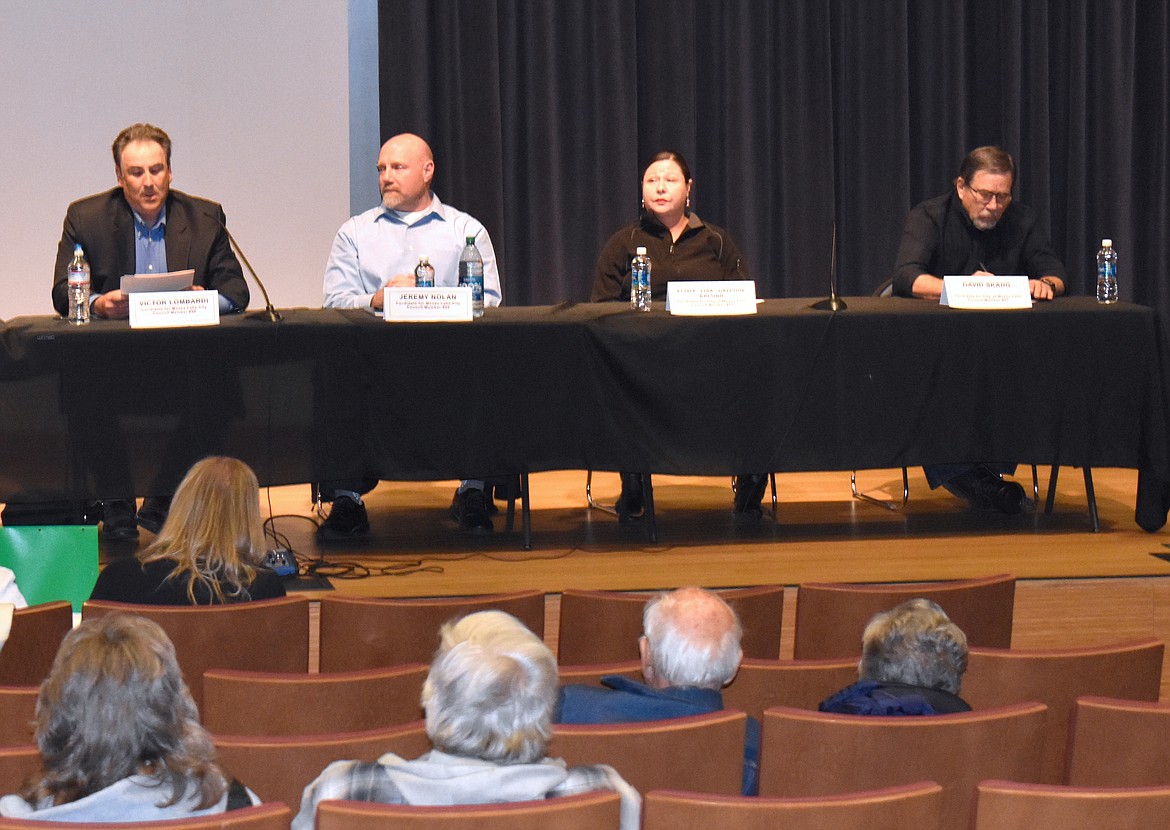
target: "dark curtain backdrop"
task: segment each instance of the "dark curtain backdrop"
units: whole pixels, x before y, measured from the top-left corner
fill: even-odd
[[[656,149],[677,148],[690,160],[695,180],[693,207],[702,217],[726,228],[739,243],[762,296],[818,296],[827,293],[832,227],[837,224],[840,291],[866,295],[888,274],[906,211],[912,204],[948,189],[964,152],[978,144],[997,143],[1015,154],[1020,170],[1015,194],[1044,216],[1078,293],[1092,290],[1095,252],[1102,237],[1111,236],[1121,254],[1121,297],[1170,312],[1170,292],[1165,275],[1170,219],[1167,198],[1170,14],[1165,0],[774,0],[380,0],[381,133],[419,132],[436,152],[436,193],[485,222],[501,256],[506,303],[535,304],[588,299],[596,254],[608,236],[638,213],[640,165]]]

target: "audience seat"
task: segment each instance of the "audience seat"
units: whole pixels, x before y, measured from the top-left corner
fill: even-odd
[[[1087,696],[1076,699],[1069,728],[1067,784],[1079,787],[1138,787],[1170,785],[1170,704]]]
[[[1045,729],[1041,783],[1062,784],[1066,781],[1065,768],[1070,719],[1076,698],[1085,695],[1152,701],[1159,699],[1164,643],[1153,638],[1113,645],[1079,648],[1013,650],[971,649],[961,692],[962,696],[975,710],[1027,701],[1039,701],[1048,707]]]
[[[742,710],[761,721],[765,709],[776,706],[815,710],[821,701],[858,679],[858,664],[856,659],[811,660],[768,660],[744,659],[734,679],[723,691],[724,704],[728,707]]]
[[[655,594],[642,592],[592,591],[566,589],[561,595],[557,661],[567,665],[617,662],[640,659],[638,641],[642,633],[642,615],[645,602]],[[719,591],[720,596],[738,613],[744,633],[742,645],[745,656],[766,659],[778,659],[784,594],[784,586],[763,586]]]
[[[64,601],[55,601],[15,610],[8,639],[0,652],[0,685],[23,686],[39,685],[47,676],[61,641],[72,628],[73,620],[71,603]]]
[[[299,809],[304,789],[332,762],[340,760],[374,761],[386,752],[392,752],[406,759],[415,758],[431,749],[423,721],[410,724],[369,731],[308,736],[268,737],[212,735],[220,762],[233,776],[250,788],[264,801],[280,801],[293,806],[294,813]]]
[[[640,660],[615,663],[589,664],[579,665],[562,665],[558,666],[559,681],[561,686],[573,684],[601,686],[600,681],[602,677],[610,675],[619,675],[627,677],[639,682],[644,682]]]
[[[389,805],[350,801],[322,801],[317,809],[316,830],[463,830],[548,830],[616,830],[619,824],[620,807],[618,794],[610,791],[597,791],[567,797],[525,802],[477,805],[427,806]]]
[[[29,745],[33,743],[33,720],[37,698],[39,694],[39,686],[1,686],[0,691],[0,746]]]
[[[420,694],[429,669],[425,664],[409,664],[404,666],[325,674],[272,673],[219,669],[208,670],[203,677],[204,704],[202,711],[203,723],[209,731],[220,734],[281,736],[318,734],[369,730],[414,722],[423,717]]]
[[[1170,828],[1170,786],[1142,788],[1080,788],[1057,785],[1030,784],[1000,780],[987,780],[978,785],[972,807],[971,830],[1046,830],[1053,827],[1062,830],[1102,830],[1106,828]]]
[[[804,797],[847,793],[931,780],[943,787],[940,830],[968,830],[970,803],[977,783],[990,777],[1036,783],[1040,775],[1045,707],[1037,702],[966,713],[915,717],[882,717],[832,714],[777,707],[764,711],[759,794],[766,797]]]
[[[0,830],[44,830],[48,828],[58,828],[62,830],[287,830],[293,817],[289,807],[282,803],[267,803],[219,814],[179,819],[139,822],[50,822],[0,817]]]
[[[716,795],[664,790],[652,791],[644,795],[642,830],[775,830],[907,830],[911,828],[938,828],[943,788],[934,782],[925,782],[848,794],[797,798],[775,798]]]
[[[35,775],[41,769],[41,759],[38,747],[30,745],[25,746],[12,746],[0,747],[0,794],[8,794],[18,792],[29,777]],[[43,821],[37,824],[42,828],[48,826]]]
[[[430,663],[438,644],[438,633],[443,623],[476,611],[494,609],[508,612],[519,619],[537,635],[543,637],[544,625],[544,595],[542,591],[532,590],[513,593],[432,599],[380,599],[334,596],[322,597],[320,604],[320,671],[325,672],[340,672],[413,663]]]
[[[746,720],[744,712],[725,710],[720,712],[659,721],[615,724],[555,724],[548,755],[555,758],[563,758],[570,766],[603,763],[613,766],[625,780],[642,793],[661,788],[735,795],[741,793]]]
[[[146,617],[159,624],[174,643],[179,664],[196,703],[202,712],[202,675],[209,668],[226,668],[262,671],[308,673],[309,600],[302,595],[281,598],[212,606],[154,606],[90,600],[83,605],[82,619],[95,618],[109,613],[122,612]]]
[[[999,575],[986,578],[937,582],[887,584],[805,583],[798,586],[794,638],[794,658],[799,659],[828,659],[860,656],[862,633],[869,620],[878,612],[887,610],[909,599],[926,598],[935,601],[964,632],[970,645],[994,648],[1010,648],[1014,603],[1015,577],[1010,575]]]

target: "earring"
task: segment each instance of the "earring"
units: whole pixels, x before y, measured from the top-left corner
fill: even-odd
[[[645,208],[645,204],[644,197],[641,201],[641,208],[644,212]]]
[[[690,199],[689,195],[686,200],[686,207],[689,209],[691,205]]]

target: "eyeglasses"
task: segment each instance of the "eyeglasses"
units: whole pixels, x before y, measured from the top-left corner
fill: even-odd
[[[973,188],[966,184],[967,189],[971,193],[983,204],[989,204],[993,199],[997,201],[1000,206],[1005,206],[1010,203],[1013,197],[1011,193],[1001,193]]]

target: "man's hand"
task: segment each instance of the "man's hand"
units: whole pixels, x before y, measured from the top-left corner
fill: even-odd
[[[116,289],[105,293],[96,298],[92,305],[92,310],[98,317],[110,319],[126,319],[129,315],[129,300],[127,295],[119,289]]]
[[[1050,283],[1044,280],[1037,280],[1029,279],[1029,286],[1030,294],[1033,300],[1043,301],[1048,300],[1052,300],[1056,295],[1054,288]]]
[[[395,275],[388,279],[385,285],[392,287],[415,287],[416,283],[414,273],[405,273]],[[370,306],[375,309],[382,309],[384,305],[384,288],[375,292],[371,299]]]

